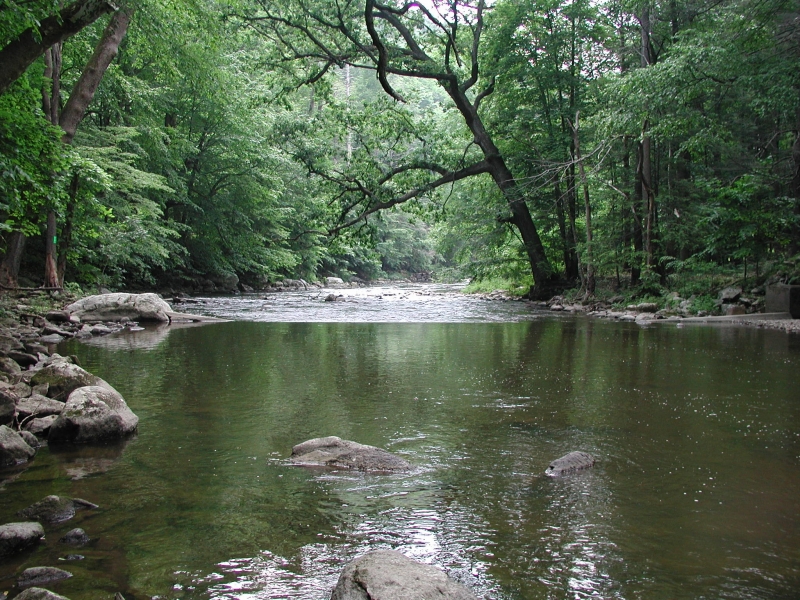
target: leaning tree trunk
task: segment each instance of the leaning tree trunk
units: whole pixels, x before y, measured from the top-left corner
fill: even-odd
[[[26,70],[34,61],[53,45],[67,39],[95,21],[101,16],[114,10],[114,5],[106,0],[78,0],[61,10],[59,14],[42,19],[37,28],[29,28],[0,50],[0,94],[4,93]]]
[[[127,31],[132,13],[126,10],[116,10],[105,29],[92,55],[78,79],[60,116],[58,123],[64,131],[62,142],[68,145],[72,142],[78,127],[85,114],[108,67],[117,54],[119,46]],[[78,180],[76,175],[72,180],[61,248],[61,257],[57,260],[56,253],[55,212],[52,213],[53,233],[50,232],[51,217],[48,213],[48,227],[45,286],[59,287],[63,285],[66,268],[66,256],[71,242],[72,220],[74,213],[74,204],[77,193]]]
[[[6,253],[0,265],[0,287],[8,289],[18,288],[18,279],[21,262],[27,238],[21,231],[14,231],[9,234]]]
[[[481,150],[488,165],[488,171],[503,194],[512,215],[512,221],[519,231],[529,260],[534,281],[530,294],[531,298],[550,298],[557,284],[557,277],[547,257],[541,240],[522,192],[519,188],[499,149],[495,145],[485,128],[475,106],[469,100],[465,92],[460,89],[456,79],[451,79],[446,86],[446,91],[455,104],[473,135],[475,143]]]

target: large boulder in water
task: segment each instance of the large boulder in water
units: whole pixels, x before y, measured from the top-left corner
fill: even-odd
[[[118,440],[136,431],[138,424],[138,418],[129,408],[120,394],[114,390],[99,386],[88,386],[76,389],[70,395],[62,412],[50,428],[47,440],[51,443],[92,443]]]
[[[115,392],[114,388],[102,379],[94,375],[65,359],[61,359],[50,363],[38,371],[31,379],[31,385],[37,385],[48,384],[49,388],[48,394],[51,398],[64,401],[76,389],[87,386],[99,386]]]
[[[119,293],[111,293],[89,296],[69,305],[65,309],[70,315],[79,317],[83,322],[102,321],[119,321],[125,318],[134,321],[146,321],[169,322],[168,313],[172,311],[171,306],[156,294],[152,293],[141,294]]]
[[[351,441],[345,440],[335,436],[330,436],[306,441],[293,447],[290,460],[294,464],[305,466],[319,466],[342,469],[348,469],[373,472],[382,472],[405,471],[410,470],[411,466],[407,461],[385,450]]]
[[[431,600],[477,600],[476,596],[466,587],[450,578],[438,568],[415,561],[396,551],[388,550],[377,550],[366,554],[349,563],[341,574],[330,600],[406,600],[410,599]]]
[[[97,505],[82,499],[76,498],[61,497],[54,495],[50,495],[36,503],[16,513],[21,517],[49,523],[60,523],[71,519],[75,514],[77,509],[90,508],[97,508]]]
[[[25,569],[21,574],[17,581],[17,586],[21,588],[23,587],[36,586],[54,582],[70,578],[73,576],[72,573],[53,567],[42,566]]]
[[[591,455],[585,452],[578,451],[574,451],[553,461],[549,466],[545,472],[546,475],[555,477],[568,474],[591,467],[596,463],[595,458]]]
[[[19,522],[17,523],[10,523],[0,526],[0,557],[6,557],[25,550],[34,546],[44,537],[44,530],[41,524],[34,522]]]
[[[29,587],[15,597],[15,600],[70,600],[64,596],[63,596],[46,589],[37,587]]]
[[[5,425],[0,425],[0,467],[8,467],[23,463],[33,458],[37,451],[26,443],[24,439],[15,431]]]

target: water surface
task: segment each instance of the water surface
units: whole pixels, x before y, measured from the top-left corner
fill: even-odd
[[[542,599],[794,598],[800,586],[800,436],[800,337],[756,329],[649,327],[535,313],[525,303],[495,303],[439,298],[440,307],[398,302],[393,311],[424,322],[255,322],[264,316],[247,303],[282,301],[245,298],[242,313],[252,320],[168,331],[153,330],[61,348],[115,386],[140,418],[140,435],[122,447],[41,452],[30,467],[2,484],[0,517],[12,522],[16,511],[50,493],[88,498],[102,507],[48,530],[45,546],[0,568],[4,578],[25,567],[49,563],[73,571],[75,578],[49,587],[75,600],[107,598],[117,590],[132,598],[327,598],[345,561],[370,549],[390,547],[442,568],[487,599]],[[302,469],[285,464],[293,444],[327,434],[388,448],[416,465],[412,473],[382,476]],[[578,448],[599,457],[596,468],[561,480],[542,476],[551,460]],[[60,534],[79,525],[95,540],[78,563],[57,560],[73,551],[57,544]],[[237,299],[207,299],[192,309],[234,316]],[[309,297],[297,302],[302,311],[355,309]],[[394,320],[361,314],[352,321]]]

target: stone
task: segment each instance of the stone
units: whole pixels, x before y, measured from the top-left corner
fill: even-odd
[[[418,562],[394,550],[376,550],[357,558],[346,565],[329,600],[478,600],[476,596],[465,586],[448,577],[444,572],[433,566]]]
[[[21,369],[18,363],[12,359],[6,356],[0,358],[0,372],[6,373],[10,375],[15,375],[20,373]]]
[[[732,303],[737,301],[741,295],[743,291],[741,287],[735,286],[731,286],[723,289],[720,293],[717,301],[719,305],[720,304]]]
[[[50,415],[50,416],[39,418],[35,418],[25,423],[23,426],[25,430],[36,436],[42,437],[46,437],[52,425],[57,419],[59,415]]]
[[[46,313],[45,318],[49,321],[53,323],[66,323],[70,321],[70,313],[65,310],[54,310]]]
[[[107,382],[63,358],[52,362],[41,369],[31,378],[31,385],[48,384],[50,397],[57,400],[65,400],[77,388],[88,386],[100,386],[112,391],[116,391]]]
[[[725,312],[726,316],[745,315],[746,313],[745,307],[738,304],[732,304],[727,306]]]
[[[139,294],[121,293],[112,293],[90,296],[82,299],[64,308],[72,316],[78,316],[82,322],[93,321],[118,321],[124,317],[137,321],[146,321],[169,322],[168,312],[172,311],[170,305],[154,293]]]
[[[326,277],[325,280],[325,284],[329,286],[333,286],[342,285],[344,284],[344,282],[341,278],[337,277]]]
[[[16,397],[10,391],[2,389],[4,390],[0,390],[0,424],[5,425],[12,423],[16,412]]]
[[[41,524],[34,522],[17,522],[15,523],[10,523],[0,526],[0,557],[6,557],[26,550],[38,544],[44,536],[44,530]]]
[[[48,335],[44,335],[39,338],[39,341],[43,344],[53,345],[61,343],[65,338],[57,334],[50,334]]]
[[[15,350],[20,351],[24,349],[23,343],[18,339],[8,334],[4,333],[0,333],[0,354],[4,355],[11,351]]]
[[[35,365],[38,361],[38,357],[33,355],[26,352],[18,351],[10,351],[7,356],[18,363],[21,367],[26,368],[31,365]]]
[[[63,337],[72,337],[74,334],[71,332],[51,324],[46,324],[43,328],[42,333],[48,335],[56,334]]]
[[[15,600],[70,600],[64,596],[55,593],[43,588],[35,587],[29,587],[16,596],[15,595]]]
[[[76,389],[70,395],[63,410],[51,427],[48,436],[48,443],[94,443],[118,440],[136,431],[138,424],[138,418],[129,408],[120,394],[114,390],[99,386],[88,386]]]
[[[18,512],[18,516],[28,519],[32,519],[52,524],[60,523],[71,519],[75,514],[78,509],[89,508],[97,508],[97,505],[82,499],[76,498],[61,497],[54,495],[50,495],[38,502]]]
[[[67,579],[72,577],[72,573],[53,567],[33,567],[24,570],[17,581],[17,586],[21,588],[24,587],[37,586]]]
[[[36,454],[36,450],[30,447],[18,433],[5,425],[0,425],[0,467],[9,467],[29,461]]]
[[[347,469],[372,472],[383,472],[406,471],[411,469],[411,465],[403,459],[385,450],[351,441],[345,440],[335,436],[330,436],[306,441],[293,447],[290,461],[294,464],[302,466],[320,466],[341,469]]]
[[[765,300],[765,313],[789,313],[794,320],[800,318],[800,285],[794,285],[777,284],[767,286]]]
[[[335,294],[331,293],[332,294],[328,294],[324,299],[325,302],[334,302],[337,300],[337,296]]]
[[[76,528],[71,530],[59,539],[59,542],[75,547],[81,547],[85,545],[91,540],[83,529],[80,528]]]
[[[18,432],[20,436],[29,446],[35,450],[39,450],[41,443],[35,435],[29,431],[24,430]]]
[[[23,419],[31,416],[38,417],[43,417],[51,415],[57,415],[61,413],[65,405],[64,403],[38,394],[32,394],[30,397],[21,399],[17,404],[18,419]]]
[[[576,472],[577,471],[592,467],[596,462],[594,457],[586,452],[576,451],[567,454],[553,461],[546,470],[545,474],[552,477],[560,476]]]

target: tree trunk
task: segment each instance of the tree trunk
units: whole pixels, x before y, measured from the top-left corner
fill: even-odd
[[[92,56],[87,63],[79,79],[75,85],[60,117],[59,124],[65,132],[62,141],[70,144],[78,127],[109,65],[117,54],[119,46],[126,33],[132,14],[126,10],[118,10],[113,15],[96,47]]]
[[[56,260],[57,228],[56,216],[55,211],[51,209],[47,214],[46,239],[45,274],[43,287],[50,288],[59,288],[59,281]]]
[[[45,18],[40,23],[38,29],[30,28],[23,32],[0,51],[0,94],[5,93],[8,89],[45,50],[77,33],[103,15],[116,9],[108,0],[78,0],[61,10],[59,14]]]
[[[45,81],[50,83],[43,90],[43,109],[47,118],[52,124],[57,125],[59,121],[60,97],[60,80],[62,60],[62,45],[59,41],[44,53],[45,65]],[[47,209],[45,241],[45,263],[43,287],[50,288],[59,288],[59,282],[56,263],[57,257],[57,223],[55,210],[52,206]]]
[[[18,278],[22,258],[27,238],[21,231],[14,231],[9,234],[6,253],[0,265],[0,286],[7,288],[14,288],[18,287]]]
[[[794,143],[792,147],[792,157],[794,165],[794,171],[792,179],[790,183],[790,197],[794,198],[795,202],[794,211],[795,220],[792,229],[789,250],[791,255],[797,254],[800,250],[800,109],[798,109],[796,116],[796,129]]]
[[[574,125],[572,129],[575,153],[575,159],[578,164],[578,168],[583,190],[585,222],[586,248],[586,256],[584,263],[586,269],[586,273],[584,281],[585,285],[585,299],[594,294],[595,290],[595,273],[593,259],[592,245],[593,240],[590,199],[587,179],[580,149],[579,130],[579,112],[576,112]]]
[[[534,285],[529,295],[533,299],[550,298],[557,286],[557,277],[548,259],[523,194],[499,150],[494,144],[483,124],[475,108],[453,78],[447,82],[445,89],[455,104],[473,135],[475,144],[480,148],[489,167],[489,173],[503,194],[512,214],[513,222],[519,230],[529,260],[534,281]]]
[[[65,280],[65,275],[67,264],[67,254],[71,246],[74,215],[76,204],[76,200],[79,184],[79,176],[76,172],[72,178],[70,186],[70,196],[67,204],[61,238],[61,250],[58,256],[57,270],[59,283],[63,287]]]

